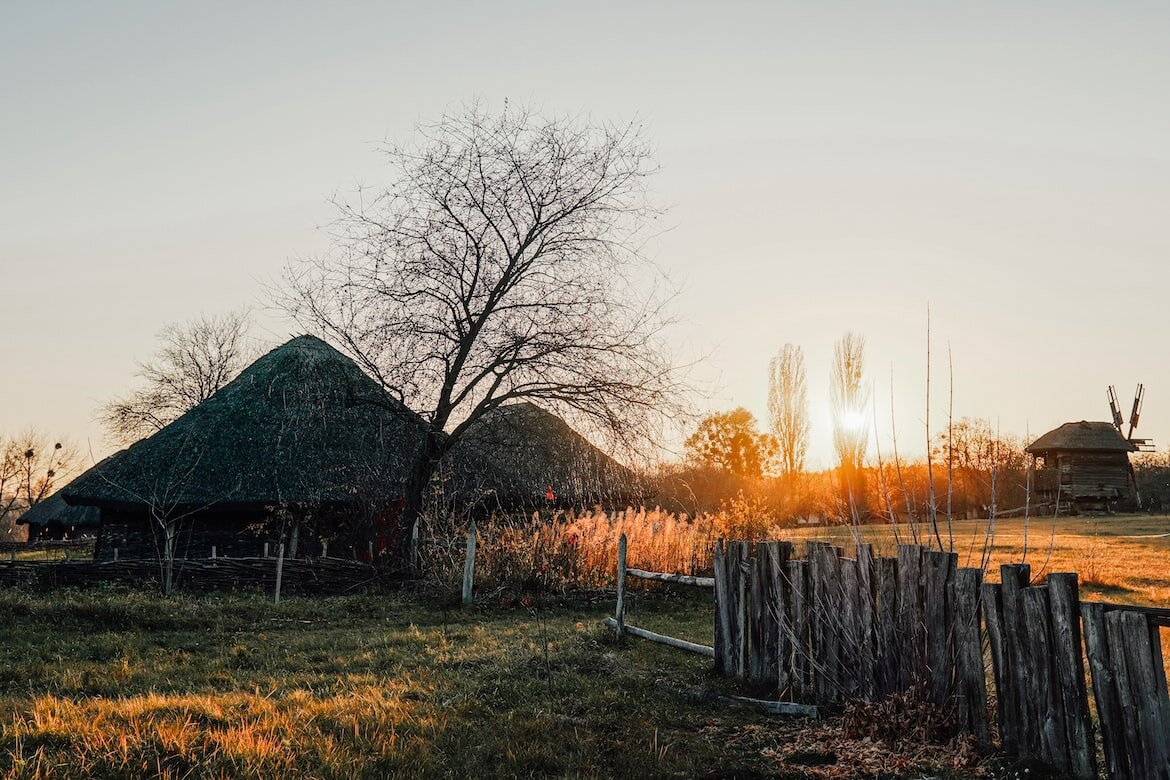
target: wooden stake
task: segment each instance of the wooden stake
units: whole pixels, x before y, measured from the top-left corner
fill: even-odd
[[[280,604],[280,599],[284,559],[285,545],[281,542],[278,546],[278,555],[276,567],[276,576],[275,595],[274,600],[275,604]]]
[[[617,588],[615,612],[615,623],[616,633],[619,639],[625,635],[624,609],[627,567],[627,536],[623,533],[618,539],[617,564]]]
[[[466,553],[462,593],[462,604],[471,605],[473,598],[474,563],[476,548],[476,523],[472,521],[468,529],[466,545]]]

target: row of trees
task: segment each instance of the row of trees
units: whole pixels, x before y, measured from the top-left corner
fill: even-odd
[[[986,419],[962,418],[933,438],[931,464],[926,459],[862,461],[850,472],[853,482],[847,485],[843,467],[785,474],[777,468],[771,473],[731,469],[731,462],[749,462],[754,456],[733,459],[692,457],[685,463],[663,467],[660,481],[661,489],[655,500],[663,506],[690,513],[723,510],[746,501],[775,523],[810,517],[904,522],[915,521],[928,522],[933,515],[961,517],[972,511],[985,515],[993,503],[1000,512],[1022,507],[1026,497],[1028,461],[1022,439],[997,433]],[[742,443],[765,437],[748,411],[742,409],[709,417],[719,422],[738,420],[736,436],[724,438]],[[1168,486],[1170,478],[1160,477],[1169,471],[1146,470],[1151,488],[1159,477]],[[706,445],[717,440],[707,437]],[[1138,464],[1139,477],[1144,466]]]
[[[786,343],[769,364],[768,412],[769,432],[759,434],[754,416],[743,408],[711,415],[704,419],[685,444],[688,457],[695,463],[729,471],[739,476],[756,477],[768,474],[790,477],[804,471],[810,432],[810,420],[805,359],[801,347]],[[868,440],[866,411],[869,400],[869,389],[864,377],[864,338],[848,331],[835,345],[830,381],[830,392],[833,414],[833,441],[841,468],[856,471],[864,463]]]

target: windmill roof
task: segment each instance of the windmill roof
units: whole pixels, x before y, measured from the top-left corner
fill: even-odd
[[[1025,449],[1027,453],[1037,454],[1045,452],[1064,450],[1106,452],[1136,452],[1136,447],[1130,442],[1109,422],[1078,421],[1066,423],[1042,435]]]
[[[360,369],[353,361],[314,336],[299,336],[259,358],[230,383],[155,434],[80,477],[62,491],[69,504],[116,505],[161,504],[169,508],[221,505],[317,504],[343,502],[357,495],[391,498],[401,494],[411,462],[421,442],[422,421]]]

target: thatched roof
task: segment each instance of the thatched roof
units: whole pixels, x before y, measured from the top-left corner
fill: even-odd
[[[506,506],[581,505],[625,500],[638,492],[638,480],[633,472],[597,448],[559,417],[531,403],[515,403],[498,408],[475,423],[446,458],[443,467],[445,499],[466,503],[473,502]],[[555,497],[551,503],[547,496],[550,487]]]
[[[1026,448],[1026,453],[1039,454],[1056,451],[1119,452],[1136,452],[1136,447],[1122,436],[1110,422],[1098,422],[1080,421],[1066,423],[1055,429],[1044,434]]]
[[[392,498],[400,496],[421,438],[421,420],[389,395],[350,359],[315,337],[300,336],[264,355],[211,397],[152,436],[135,444],[103,468],[96,467],[63,490],[68,503],[106,506],[153,505],[166,511],[180,507],[275,505],[280,503],[335,504],[354,498]]]
[[[65,491],[75,483],[97,469],[106,467],[112,460],[120,456],[126,450],[122,450],[112,455],[108,456],[77,477],[73,481],[36,504],[17,519],[16,523],[42,527],[58,527],[99,528],[101,523],[100,510],[97,506],[70,506],[64,498]]]
[[[16,523],[39,527],[57,527],[98,528],[101,522],[100,509],[95,506],[70,506],[66,502],[60,490],[35,505],[16,519]]]

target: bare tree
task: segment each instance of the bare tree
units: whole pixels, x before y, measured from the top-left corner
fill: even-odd
[[[803,471],[809,438],[809,417],[805,363],[802,348],[786,343],[769,364],[769,384],[768,407],[770,428],[777,442],[782,475],[788,477]]]
[[[664,350],[660,334],[668,322],[662,275],[640,253],[648,219],[657,214],[646,200],[645,185],[655,166],[641,128],[544,117],[527,108],[507,107],[496,115],[474,103],[417,128],[416,142],[383,148],[397,175],[395,181],[376,195],[360,190],[354,201],[334,200],[340,214],[333,226],[334,252],[292,263],[286,273],[287,288],[276,295],[298,321],[346,350],[392,394],[423,417],[427,431],[410,479],[401,533],[408,535],[439,460],[476,420],[509,401],[534,400],[616,443],[637,441],[654,415],[679,413],[683,396],[677,371]]]
[[[51,495],[56,489],[62,477],[68,476],[78,465],[78,455],[71,445],[49,439],[34,429],[10,439],[0,438],[0,537],[11,536],[14,531],[13,522],[16,517]]]
[[[868,443],[868,423],[866,411],[870,393],[864,379],[864,338],[848,331],[835,345],[830,385],[830,396],[833,412],[833,440],[842,473],[847,501],[851,512],[856,514],[864,499],[861,468],[864,462]]]
[[[233,379],[247,364],[251,356],[247,341],[249,318],[247,311],[239,310],[216,316],[200,316],[188,323],[167,325],[157,334],[161,347],[152,358],[139,364],[138,375],[146,385],[123,398],[113,400],[101,407],[98,415],[112,438],[122,443],[129,443],[158,431],[191,408],[205,400]]]

